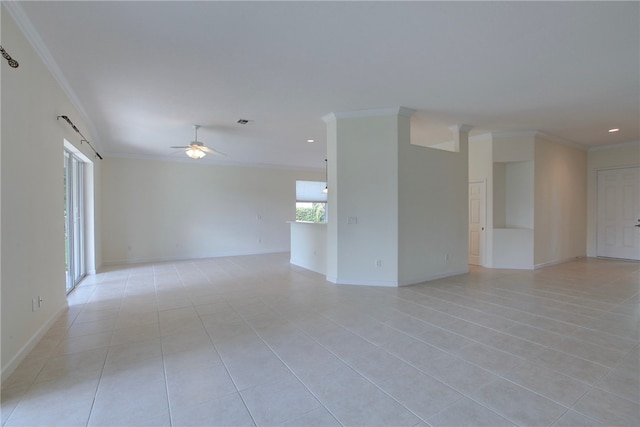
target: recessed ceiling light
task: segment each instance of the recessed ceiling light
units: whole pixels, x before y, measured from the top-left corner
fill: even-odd
[[[617,128],[612,128],[614,129],[609,129],[608,132],[610,133],[617,132],[621,129]]]
[[[308,139],[307,141],[308,143],[312,143],[316,141],[313,139]]]

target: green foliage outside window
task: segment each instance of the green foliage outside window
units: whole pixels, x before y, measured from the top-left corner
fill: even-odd
[[[296,221],[313,222],[326,222],[326,218],[325,203],[311,203],[311,207],[308,207],[309,203],[299,203],[296,207]]]

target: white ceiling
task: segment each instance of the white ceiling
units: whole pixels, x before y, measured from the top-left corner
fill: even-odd
[[[325,137],[324,115],[333,112],[402,106],[415,109],[412,132],[430,145],[451,139],[447,127],[462,123],[474,126],[473,132],[537,130],[586,147],[640,140],[640,2],[165,2],[135,1],[85,2],[28,1],[10,6],[10,11],[40,50],[50,57],[50,69],[59,68],[58,78],[87,117],[103,156],[185,157],[168,146],[185,145],[193,139],[192,124],[200,124],[199,140],[229,156],[221,158],[207,157],[201,160],[225,164],[255,164],[324,169]],[[240,118],[252,120],[246,126],[235,123]],[[622,129],[616,134],[606,132],[615,127]]]

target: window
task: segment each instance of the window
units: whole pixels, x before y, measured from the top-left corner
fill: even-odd
[[[296,221],[309,222],[326,222],[326,203],[312,202],[296,202]]]
[[[312,181],[296,181],[296,221],[307,222],[327,222],[327,194],[323,191],[326,186],[326,182]]]

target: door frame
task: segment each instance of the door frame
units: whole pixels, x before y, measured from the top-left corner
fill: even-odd
[[[65,151],[79,159],[82,164],[83,173],[79,178],[83,180],[82,200],[82,207],[84,211],[83,224],[84,229],[82,242],[84,253],[82,261],[84,265],[84,277],[96,274],[96,250],[95,213],[95,195],[94,162],[71,143],[67,139],[63,139],[63,159]],[[67,283],[65,279],[65,288]]]
[[[86,275],[85,236],[86,231],[85,222],[86,215],[85,194],[84,161],[65,147],[64,151],[65,175],[65,212],[65,226],[66,234],[65,238],[66,256],[66,292],[70,293]]]

